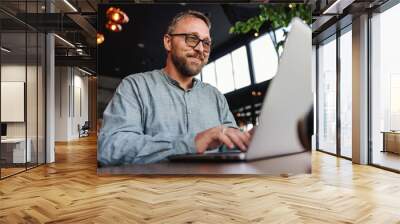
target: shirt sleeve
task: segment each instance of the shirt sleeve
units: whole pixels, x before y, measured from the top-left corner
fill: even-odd
[[[103,125],[99,135],[98,146],[98,160],[101,165],[114,165],[138,163],[153,163],[166,159],[169,155],[192,153],[196,152],[194,140],[195,134],[172,135],[168,133],[160,133],[154,136],[144,134],[144,117],[143,104],[139,95],[137,85],[134,81],[130,80],[124,79],[117,89],[112,99],[103,113]]]
[[[234,117],[229,108],[229,106],[226,99],[224,95],[218,91],[218,96],[219,112],[220,116],[221,124],[227,127],[232,128],[238,129],[238,127],[234,118]],[[225,152],[232,151],[232,149],[230,149],[225,145],[223,144],[217,149],[221,152]],[[238,148],[235,149],[239,150]]]

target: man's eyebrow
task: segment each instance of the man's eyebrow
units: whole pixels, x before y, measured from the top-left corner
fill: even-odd
[[[189,34],[192,34],[197,36],[198,38],[200,36],[198,32],[189,32]],[[203,39],[206,39],[210,41],[212,40],[211,37],[207,37]]]

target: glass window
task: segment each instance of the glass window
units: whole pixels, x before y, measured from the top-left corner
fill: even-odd
[[[255,82],[257,83],[268,80],[274,77],[277,71],[278,59],[273,43],[268,33],[254,40],[250,44],[251,52],[253,63],[254,74],[255,78]]]
[[[232,59],[230,54],[228,54],[220,58],[215,61],[216,70],[217,78],[217,84],[218,88],[223,94],[234,90],[235,89],[234,82],[233,72]]]
[[[1,49],[0,67],[1,71],[1,83],[0,87],[2,95],[1,105],[2,143],[0,146],[0,179],[16,173],[36,166],[45,162],[45,79],[44,75],[45,55],[45,35],[38,30],[32,29],[0,12],[0,17],[7,20],[10,24],[0,29],[1,35],[0,45]],[[19,13],[39,13],[44,1],[35,1],[15,4],[11,2],[6,4],[14,5],[21,10]],[[4,97],[9,100],[3,100]]]
[[[208,63],[202,70],[202,81],[211,85],[215,87],[217,87],[217,82],[215,72],[215,64],[213,63]]]
[[[390,87],[390,130],[400,130],[400,73],[398,74],[391,74]]]
[[[37,97],[38,89],[38,66],[37,64],[39,59],[38,56],[38,47],[37,49],[38,41],[38,33],[34,32],[29,32],[26,34],[27,42],[27,46],[28,50],[27,53],[27,57],[26,84],[27,97],[26,101],[27,105],[26,109],[27,113],[27,132],[28,148],[31,153],[29,154],[31,158],[27,163],[28,168],[32,167],[37,165],[37,161],[38,155],[37,156],[38,148],[37,134],[38,114],[37,115],[38,107],[37,109],[38,101]]]
[[[195,79],[201,80],[201,73],[200,73],[194,77],[197,78]]]
[[[336,153],[336,40],[334,36],[331,41],[330,41],[325,44],[320,45],[318,49],[318,53],[319,59],[317,63],[319,64],[318,77],[319,93],[318,106],[319,120],[318,124],[319,129],[318,138],[318,146],[320,150],[326,151],[332,153]]]
[[[340,70],[340,109],[341,131],[341,145],[340,149],[343,156],[351,158],[352,156],[352,34],[351,30],[341,35],[340,40]]]
[[[247,86],[251,84],[249,67],[246,48],[247,47],[243,46],[229,53],[209,64],[204,67],[202,71],[201,76],[203,82],[208,83],[216,87],[224,94],[243,87]]]
[[[27,54],[26,37],[26,32],[18,32],[12,33],[1,33],[1,47],[8,50],[1,50],[1,99],[1,123],[3,128],[2,133],[3,138],[12,142],[9,144],[5,143],[0,145],[1,155],[0,164],[1,174],[1,178],[26,170],[26,163],[31,161],[32,150],[30,146],[32,142],[29,138],[27,142],[26,132],[27,126],[25,115],[26,109],[25,98],[27,79],[27,67],[26,58]]]
[[[45,110],[46,112],[45,103],[45,88],[46,84],[45,73],[45,59],[46,55],[45,48],[46,39],[44,33],[39,33],[38,50],[38,75],[37,79],[38,85],[37,89],[38,89],[38,132],[38,154],[37,161],[39,165],[45,163],[45,152],[46,154],[45,147]]]
[[[372,69],[371,78],[371,112],[370,110],[372,124],[370,125],[372,137],[372,163],[393,169],[400,170],[400,155],[395,153],[400,153],[400,99],[400,64],[398,58],[398,52],[400,52],[400,33],[393,27],[398,27],[398,21],[400,21],[400,3],[379,14],[375,14],[371,20],[372,37],[371,62]]]
[[[247,86],[251,84],[250,77],[246,48],[247,47],[243,46],[230,53],[232,54],[233,67],[234,73],[235,89],[238,89]]]
[[[284,40],[284,28],[281,28],[277,30],[276,29],[275,33],[277,41],[277,43],[278,43],[283,40]],[[282,46],[280,49],[279,47],[279,54],[281,54],[283,50]],[[288,28],[285,28],[286,31],[290,30],[290,26],[286,27]]]

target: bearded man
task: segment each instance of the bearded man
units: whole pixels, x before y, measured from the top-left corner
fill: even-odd
[[[241,132],[238,128],[225,98],[216,88],[195,78],[207,63],[211,51],[210,20],[201,12],[189,10],[178,14],[173,18],[163,38],[164,46],[167,53],[166,64],[164,68],[137,74],[130,75],[123,79],[103,114],[103,125],[99,135],[98,148],[98,160],[101,165],[142,164],[163,161],[170,155],[196,153],[203,153],[207,150],[214,149],[224,145],[230,148],[236,147],[243,151],[247,150],[251,137],[248,132]]]

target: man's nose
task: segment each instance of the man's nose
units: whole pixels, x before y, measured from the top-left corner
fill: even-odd
[[[203,43],[201,40],[194,49],[199,51],[202,52],[204,51]]]

